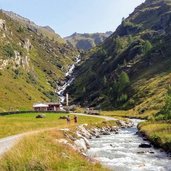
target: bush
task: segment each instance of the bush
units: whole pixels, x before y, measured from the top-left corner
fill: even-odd
[[[12,57],[15,56],[14,50],[11,44],[8,44],[3,47],[4,55],[8,57]]]
[[[148,41],[145,41],[143,49],[145,55],[146,54],[153,48],[151,47],[153,47],[151,43],[147,40]]]
[[[168,90],[168,95],[166,96],[166,100],[165,105],[161,111],[157,114],[156,119],[159,120],[166,120],[171,119],[171,91],[170,86]]]
[[[25,31],[24,27],[23,26],[19,26],[19,29],[18,27],[17,32],[22,33]]]

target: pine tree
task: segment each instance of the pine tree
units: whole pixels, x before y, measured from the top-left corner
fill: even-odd
[[[151,43],[149,43],[151,42],[147,40],[146,42],[145,40],[144,47],[144,54],[147,54],[152,48],[153,47]]]
[[[118,84],[118,92],[122,92],[130,83],[130,81],[129,77],[127,73],[123,71],[120,75],[119,77]]]

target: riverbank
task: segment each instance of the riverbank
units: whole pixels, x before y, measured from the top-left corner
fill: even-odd
[[[171,120],[166,120],[168,121],[149,121],[139,124],[138,128],[141,134],[145,137],[156,147],[164,149],[167,152],[171,153]]]
[[[89,140],[91,140],[93,138],[101,138],[101,136],[106,135],[114,134],[118,134],[118,130],[121,128],[129,128],[133,126],[132,122],[130,121],[112,120],[104,121],[100,123],[87,124],[83,124],[78,126],[71,129],[64,129],[63,132],[65,139],[62,139],[58,141],[65,144],[66,144],[72,147],[77,151],[85,156],[86,156],[86,152],[90,147]]]
[[[71,148],[71,147],[61,143],[57,140],[64,138],[62,132],[56,129],[53,130],[43,132],[40,134],[29,136],[26,137],[16,144],[16,146],[10,151],[3,156],[0,160],[0,170],[3,171],[15,170],[20,171],[31,171],[29,170],[35,171],[39,170],[42,171],[49,170],[54,171],[58,170],[59,171],[64,171],[73,170],[80,171],[78,170],[85,171],[89,170],[96,171],[105,171],[109,170],[103,167],[98,163],[93,163],[89,162],[85,156],[81,155],[76,151]]]
[[[163,120],[159,121],[155,120],[155,117],[156,111],[146,111],[145,113],[141,114],[136,114],[138,113],[132,110],[128,110],[130,111],[102,111],[100,115],[114,117],[119,119],[120,118],[125,117],[123,118],[136,119],[144,119],[147,121],[138,125],[138,129],[141,134],[144,138],[149,140],[154,146],[158,148],[162,148],[165,152],[167,152],[171,153],[171,120]]]
[[[88,159],[85,154],[85,151],[88,147],[88,139],[94,136],[99,137],[102,135],[108,134],[112,131],[117,132],[118,127],[120,126],[124,127],[125,122],[119,121],[113,121],[115,120],[109,121],[97,122],[97,118],[92,122],[83,122],[87,124],[77,125],[79,126],[70,125],[65,128],[61,129],[53,129],[48,131],[44,131],[33,135],[26,136],[21,140],[8,152],[0,159],[0,170],[4,171],[11,170],[16,170],[18,171],[27,170],[80,170],[84,171],[88,170],[99,171],[105,171],[109,170],[104,168],[97,162],[95,162]],[[91,120],[94,118],[90,116]]]

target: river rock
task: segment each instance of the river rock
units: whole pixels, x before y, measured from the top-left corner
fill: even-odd
[[[74,141],[74,143],[81,152],[84,152],[88,149],[85,141],[82,137],[81,139],[78,139]]]
[[[103,132],[103,135],[110,135],[110,133],[108,132]]]
[[[87,140],[84,136],[83,138],[86,144],[87,149],[91,148],[90,147],[90,142],[88,140],[88,138]]]
[[[118,131],[118,127],[114,126],[112,126],[110,131],[113,132],[114,132]]]
[[[118,120],[116,121],[118,125],[120,125],[121,128],[126,128],[127,127],[125,122],[121,120]]]
[[[79,126],[78,127],[79,131],[82,136],[88,138],[86,139],[91,139],[92,137],[88,130],[83,126],[85,125],[81,125]]]
[[[150,154],[154,154],[154,152],[153,151],[149,151]]]
[[[138,151],[137,154],[144,154],[146,152],[142,151]]]
[[[140,143],[139,148],[151,148],[153,146],[150,144],[141,144]]]

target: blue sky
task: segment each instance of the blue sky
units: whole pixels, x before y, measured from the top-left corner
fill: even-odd
[[[59,33],[62,37],[70,35],[75,32],[84,33],[102,32],[109,31],[114,31],[121,22],[122,17],[126,17],[133,11],[135,7],[145,1],[143,0],[0,0],[0,8],[7,10],[12,11],[33,21],[39,25],[48,25],[52,27],[57,33]]]

